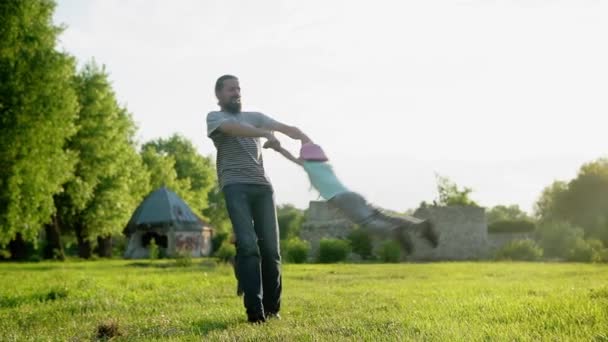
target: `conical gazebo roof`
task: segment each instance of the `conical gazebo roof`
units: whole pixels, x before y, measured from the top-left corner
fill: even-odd
[[[163,186],[147,195],[134,212],[125,229],[127,235],[132,233],[138,229],[156,228],[161,227],[167,228],[172,227],[176,230],[200,230],[205,224],[177,194]]]

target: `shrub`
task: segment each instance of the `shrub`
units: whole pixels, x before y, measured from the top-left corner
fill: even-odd
[[[492,223],[488,227],[488,233],[522,233],[533,232],[536,227],[534,222],[527,220],[503,220]]]
[[[320,241],[318,258],[319,262],[326,263],[330,263],[344,261],[347,257],[351,250],[349,242],[345,240],[337,239],[331,239],[325,238]]]
[[[306,262],[310,248],[310,244],[308,241],[302,240],[299,238],[295,237],[285,241],[284,246],[285,251],[284,252],[287,261],[293,263],[302,263]]]
[[[212,242],[212,249],[213,253],[216,253],[223,245],[225,241],[228,241],[229,237],[229,233],[227,232],[218,232],[214,234],[213,233]]]
[[[229,262],[234,258],[236,254],[236,250],[235,246],[229,243],[225,242],[224,242],[220,248],[219,248],[215,254],[216,257],[221,261],[225,262]]]
[[[122,256],[125,252],[128,246],[129,241],[126,236],[125,236],[121,234],[112,237],[112,255],[115,256]]]
[[[608,248],[604,248],[600,253],[600,257],[602,262],[608,262]]]
[[[353,252],[359,255],[363,259],[369,259],[372,255],[372,248],[373,250],[372,240],[368,232],[364,230],[356,228],[349,234],[348,238]]]
[[[543,250],[545,256],[552,257],[567,258],[570,252],[575,246],[576,241],[583,238],[583,230],[570,224],[562,222],[549,222],[543,224],[538,227],[536,233],[540,246]]]
[[[597,240],[585,240],[580,238],[575,241],[574,247],[569,251],[567,259],[568,261],[581,262],[601,262],[604,251],[603,245],[601,241]]]
[[[400,261],[401,255],[401,249],[399,243],[392,241],[387,241],[382,244],[378,252],[380,259],[384,262],[395,263]]]
[[[191,266],[192,264],[192,251],[188,249],[179,249],[176,254],[175,261],[176,266],[185,267]]]
[[[149,259],[154,260],[159,258],[160,253],[159,248],[154,239],[151,239],[151,240],[148,246],[149,252]]]
[[[537,260],[541,258],[543,254],[543,250],[532,240],[528,239],[521,240],[515,240],[508,243],[500,249],[497,253],[496,258],[500,260],[512,260],[529,261],[533,261]]]

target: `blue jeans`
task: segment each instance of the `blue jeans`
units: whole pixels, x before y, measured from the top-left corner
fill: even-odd
[[[230,184],[223,187],[223,191],[229,216],[232,224],[236,240],[236,273],[244,294],[244,305],[248,314],[255,314],[273,312],[279,312],[282,287],[281,270],[281,262],[278,225],[273,191],[272,187],[266,185],[246,184]]]

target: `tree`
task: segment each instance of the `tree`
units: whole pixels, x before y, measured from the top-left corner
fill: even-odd
[[[519,205],[512,205],[508,206],[502,205],[498,205],[493,207],[486,211],[486,217],[488,225],[500,221],[519,221],[530,220],[530,218],[526,212],[520,209]]]
[[[586,237],[601,239],[604,243],[608,243],[608,159],[604,158],[585,164],[580,168],[576,178],[567,183],[563,182],[555,182],[545,189],[535,205],[535,214],[541,221],[564,221],[583,229]]]
[[[149,177],[149,192],[160,187],[165,186],[171,189],[184,199],[190,196],[188,192],[190,185],[189,179],[178,180],[175,168],[175,160],[173,156],[164,155],[157,151],[156,151],[154,147],[143,146],[141,153],[142,160],[148,171]]]
[[[537,219],[542,222],[546,222],[555,221],[559,219],[561,215],[558,207],[560,204],[560,198],[568,191],[568,184],[562,181],[554,181],[551,185],[545,188],[536,202],[534,206],[534,214]]]
[[[79,99],[80,109],[77,121],[78,132],[68,140],[67,148],[78,153],[78,158],[73,178],[64,185],[65,192],[55,198],[60,222],[74,231],[78,242],[80,257],[89,258],[92,254],[92,248],[96,239],[103,245],[112,234],[120,233],[132,212],[145,193],[148,177],[139,155],[136,152],[134,140],[135,126],[127,110],[119,105],[104,68],[99,67],[93,62],[89,62],[75,78],[74,85]],[[106,256],[111,247],[103,246],[101,254]]]
[[[215,234],[220,233],[228,233],[230,229],[231,225],[226,206],[223,194],[216,181],[216,185],[209,191],[207,196],[208,206],[203,211],[204,216],[209,219],[209,223],[215,230]]]
[[[195,212],[201,215],[208,205],[208,194],[215,184],[215,169],[211,159],[199,154],[193,144],[184,137],[176,134],[167,139],[159,139],[148,142],[142,146],[142,154],[147,166],[161,172],[157,174],[152,172],[151,184],[153,189],[164,185],[169,187],[187,202]]]
[[[449,178],[436,175],[439,198],[437,204],[443,206],[453,206],[457,205],[466,206],[479,206],[468,196],[474,191],[470,188],[466,187],[462,190],[452,181]]]
[[[286,204],[278,206],[277,211],[277,216],[280,233],[280,240],[289,239],[294,237],[298,237],[302,223],[304,222],[304,215],[303,211],[297,208],[290,204]]]
[[[61,29],[51,23],[55,4],[51,0],[28,1],[9,0],[0,2],[0,246],[4,245],[17,236],[24,240],[35,241],[42,226],[50,221],[55,209],[53,196],[62,191],[61,185],[72,177],[76,156],[72,150],[64,149],[65,141],[77,132],[74,123],[78,108],[77,98],[72,83],[75,67],[74,58],[56,50],[56,42]]]
[[[575,245],[578,240],[583,238],[584,231],[580,228],[565,222],[543,222],[536,230],[537,239],[544,251],[545,256],[561,258],[566,258]]]
[[[583,165],[580,169],[577,177],[568,183],[567,191],[559,198],[560,202],[559,210],[561,211],[561,217],[571,223],[584,229],[586,236],[601,239],[604,243],[608,243],[608,158],[603,158]]]

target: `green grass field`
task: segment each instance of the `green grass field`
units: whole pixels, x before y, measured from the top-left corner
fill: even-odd
[[[100,261],[43,262],[26,264],[0,263],[0,341],[44,340],[71,341],[95,339],[100,325],[118,329],[119,335],[113,340],[274,340],[278,341],[355,340],[434,340],[438,341],[507,340],[585,340],[608,341],[608,266],[594,264],[480,263],[284,265],[283,319],[262,325],[246,324],[241,298],[235,296],[235,282],[229,265],[217,265],[211,260],[195,260],[191,267],[176,267],[171,260],[137,263],[122,260]]]

